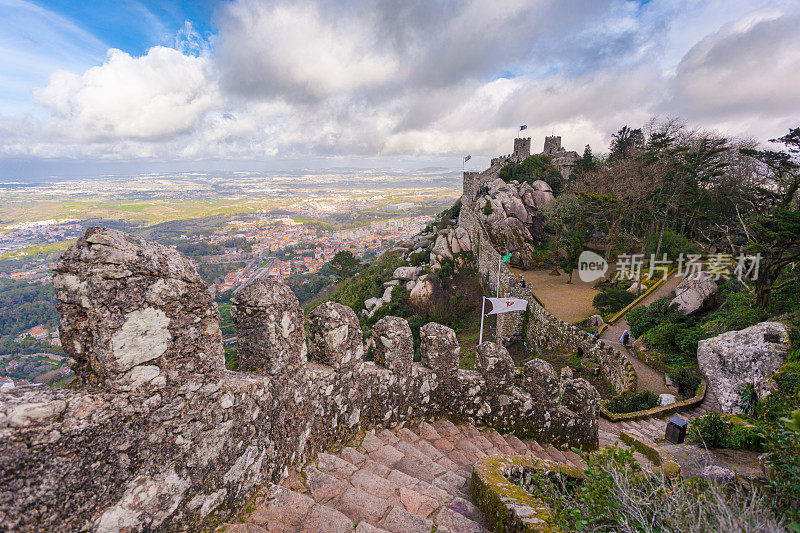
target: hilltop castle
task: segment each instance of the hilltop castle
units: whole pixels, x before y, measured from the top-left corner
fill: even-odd
[[[562,146],[561,136],[546,136],[544,142],[543,151],[536,155],[547,155],[553,164],[561,173],[565,180],[568,178],[575,163],[580,155],[575,151],[567,151]],[[502,166],[510,162],[519,163],[531,155],[531,138],[516,138],[514,141],[514,149],[512,154],[496,157],[491,160],[491,166],[497,165]]]
[[[225,370],[218,310],[193,263],[175,250],[112,229],[90,228],[59,260],[53,282],[61,318],[60,338],[77,379],[71,388],[25,387],[0,392],[0,484],[0,525],[7,530],[89,531],[198,530],[234,516],[261,485],[286,478],[290,467],[363,434],[366,430],[449,416],[565,448],[597,449],[599,396],[588,382],[564,372],[559,376],[548,362],[534,358],[519,369],[503,347],[488,341],[476,348],[476,370],[460,369],[460,347],[453,329],[433,322],[421,327],[420,363],[414,362],[414,340],[406,319],[385,316],[372,328],[374,362],[365,361],[362,332],[354,310],[328,301],[306,317],[295,296],[283,283],[259,279],[243,287],[231,301],[237,330],[239,371]],[[549,313],[534,300],[531,289],[503,263],[497,287],[498,253],[472,209],[461,208],[458,223],[468,238],[485,290],[530,300],[530,314],[506,313],[498,322],[498,336],[524,335],[536,351],[557,349],[595,358],[617,391],[635,389],[636,375],[622,354]],[[501,165],[494,163],[484,173],[464,173],[465,190],[496,176]],[[517,139],[513,156],[519,161],[530,153],[530,139]],[[463,205],[474,206],[474,192]]]

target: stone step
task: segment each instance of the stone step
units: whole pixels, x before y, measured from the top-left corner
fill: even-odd
[[[299,471],[295,471],[279,486],[272,486],[269,496],[256,501],[256,510],[240,524],[229,524],[227,531],[291,531],[422,532],[429,533],[433,528],[442,533],[486,532],[484,514],[470,502],[470,484],[473,464],[480,458],[495,454],[526,455],[585,468],[583,458],[570,450],[560,450],[549,444],[542,445],[534,440],[523,441],[510,434],[503,435],[491,429],[479,429],[469,424],[455,424],[444,418],[431,423],[423,422],[408,426],[366,432],[363,437],[333,453],[320,453]],[[617,443],[619,429],[607,427],[600,431],[601,443]]]

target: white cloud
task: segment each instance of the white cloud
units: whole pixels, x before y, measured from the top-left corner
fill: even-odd
[[[157,140],[183,133],[191,128],[210,110],[220,104],[215,81],[210,73],[208,58],[185,55],[174,49],[159,46],[151,48],[145,56],[135,58],[120,50],[110,49],[106,62],[79,75],[59,70],[51,76],[49,84],[35,93],[36,100],[52,112],[52,118],[47,127],[48,132],[57,137],[80,142],[98,142],[125,139]]]
[[[750,14],[730,25],[706,37],[689,50],[680,63],[671,86],[673,96],[668,102],[698,118],[730,118],[742,115],[770,116],[800,113],[800,21],[800,8],[789,12],[770,9]]]
[[[518,124],[527,123],[535,145],[555,129],[568,148],[580,150],[589,142],[597,152],[605,150],[611,134],[625,124],[641,125],[653,114],[680,116],[694,126],[715,127],[731,134],[756,134],[761,140],[779,135],[800,115],[800,40],[797,2],[788,1],[766,7],[752,5],[750,0],[684,0],[670,4],[608,0],[418,1],[371,0],[363,2],[312,0],[300,4],[283,1],[235,0],[222,8],[218,36],[207,42],[186,25],[175,48],[156,47],[140,58],[112,49],[104,62],[79,74],[57,71],[35,97],[51,114],[46,121],[20,117],[0,119],[0,156],[178,160],[396,156],[486,155],[508,152]]]
[[[222,23],[224,28],[219,44],[218,54],[227,86],[234,91],[257,96],[315,97],[345,94],[362,89],[380,86],[398,73],[399,61],[392,53],[381,50],[381,40],[372,27],[364,20],[346,17],[336,20],[328,19],[315,3],[266,5],[262,3],[245,1],[232,4],[225,13]]]

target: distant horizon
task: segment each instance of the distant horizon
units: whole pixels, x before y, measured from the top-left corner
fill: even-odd
[[[752,138],[763,144],[797,126],[800,119],[800,3],[796,0],[567,0],[556,3],[527,0],[515,3],[434,1],[408,4],[314,0],[301,4],[283,0],[130,1],[16,0],[0,4],[3,85],[0,89],[0,180],[87,176],[150,171],[281,170],[301,168],[460,168],[461,157],[473,155],[472,169],[486,168],[476,162],[509,152],[512,138],[524,124],[536,147],[551,132],[563,137],[565,149],[581,152],[588,143],[597,154],[607,150],[612,134],[624,126],[642,127],[653,117],[681,119],[689,129],[699,128],[735,138]]]
[[[96,179],[106,177],[126,177],[151,174],[175,175],[193,173],[207,174],[220,173],[246,173],[289,174],[334,172],[338,173],[349,172],[439,172],[449,174],[460,179],[462,171],[460,158],[449,157],[416,159],[405,157],[389,157],[385,158],[365,158],[360,162],[352,159],[337,165],[330,160],[321,158],[313,160],[316,165],[309,165],[309,158],[293,160],[271,161],[253,161],[208,160],[179,162],[169,161],[107,161],[99,163],[71,160],[10,162],[6,160],[0,160],[0,183],[20,182],[29,183],[62,179]],[[473,156],[466,171],[480,171],[485,169],[493,156]],[[447,166],[448,161],[453,165]]]

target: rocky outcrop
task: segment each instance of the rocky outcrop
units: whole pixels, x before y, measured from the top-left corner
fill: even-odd
[[[540,180],[530,184],[513,181],[509,183],[497,178],[482,189],[474,206],[473,211],[484,223],[496,248],[502,253],[512,253],[512,260],[526,267],[533,265],[532,260],[535,244],[540,241],[544,234],[544,219],[539,211],[554,197],[549,185]]]
[[[764,322],[739,331],[730,331],[709,339],[701,340],[698,346],[698,363],[703,374],[725,413],[741,413],[741,394],[747,384],[757,385],[772,376],[783,363],[791,348],[786,325],[776,322]]]
[[[678,305],[677,310],[684,315],[690,315],[702,309],[708,308],[713,302],[713,298],[719,288],[709,272],[702,271],[697,274],[687,277],[676,287],[675,292],[676,296],[670,303]]]
[[[423,305],[429,301],[433,293],[434,289],[433,281],[426,277],[420,279],[411,291],[409,297],[411,302],[416,305]]]
[[[416,280],[419,276],[422,270],[422,267],[399,267],[393,271],[393,280],[397,280],[399,282],[406,282]]]

